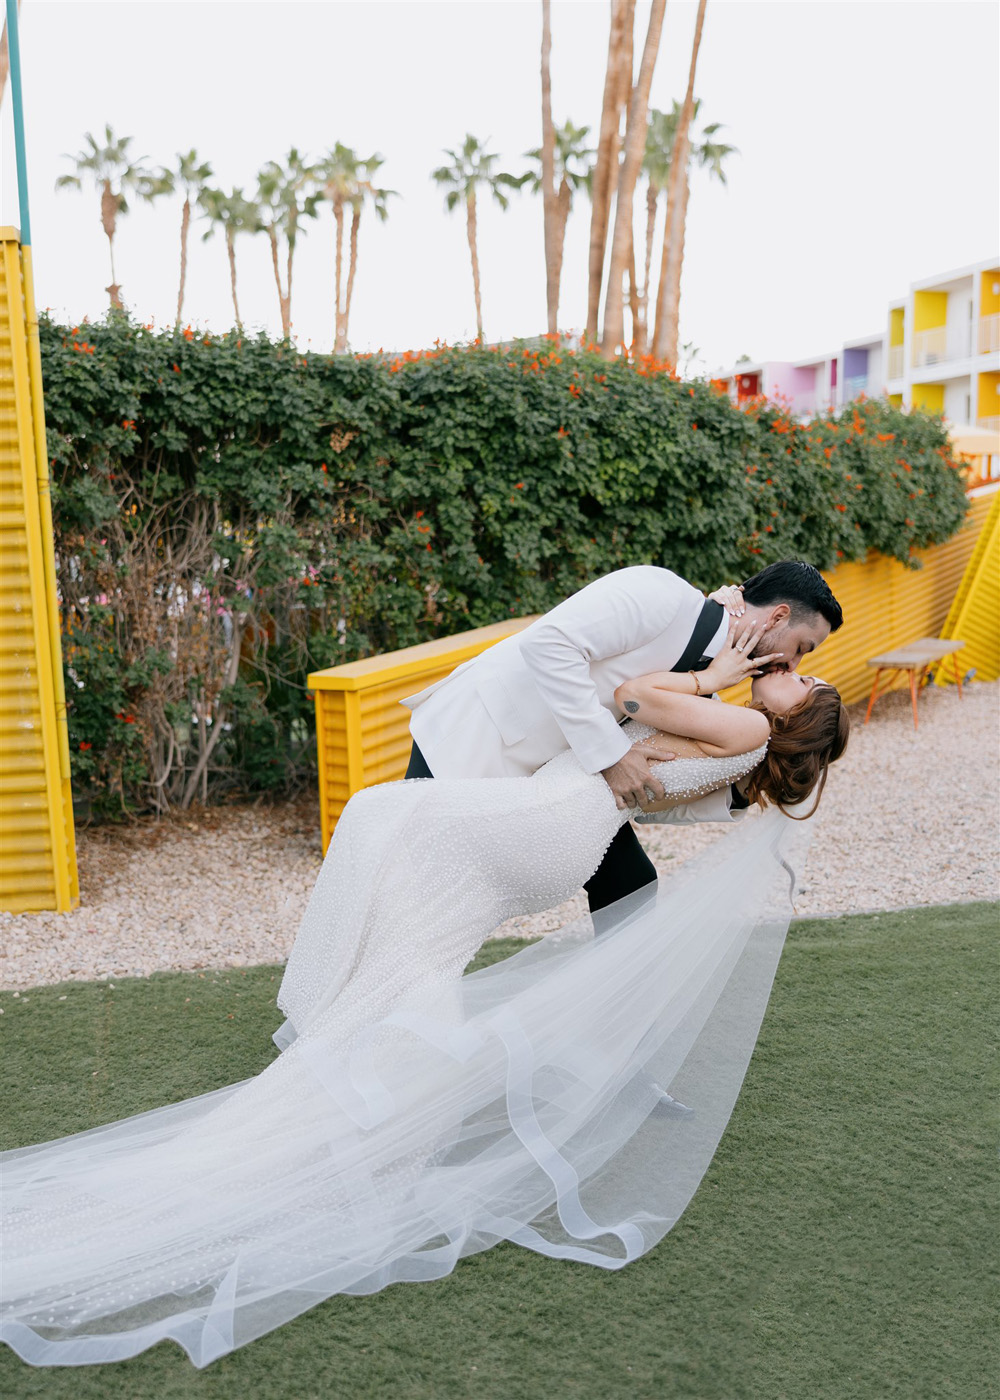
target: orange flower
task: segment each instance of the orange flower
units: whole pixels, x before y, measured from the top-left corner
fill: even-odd
[[[838,511],[842,512],[846,512],[847,508],[845,504],[839,503],[835,503],[835,507]]]
[[[193,340],[195,334],[190,325],[184,329],[183,334],[184,338],[189,341]]]
[[[181,372],[178,365],[175,361],[172,366],[175,373],[179,373]]]
[[[515,489],[520,490],[524,489],[524,482],[516,482],[515,485]]]
[[[876,435],[879,442],[886,442],[893,441],[895,437],[894,433],[880,433]]]
[[[415,512],[415,517],[418,519],[422,518],[425,512],[422,509]]]
[[[79,747],[80,750],[83,751],[89,750],[92,746],[92,742],[80,742]]]

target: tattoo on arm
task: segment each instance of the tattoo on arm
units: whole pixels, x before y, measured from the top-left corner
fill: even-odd
[[[624,709],[630,714],[634,715],[639,711],[640,707],[639,702],[632,700],[628,700],[624,702]]]

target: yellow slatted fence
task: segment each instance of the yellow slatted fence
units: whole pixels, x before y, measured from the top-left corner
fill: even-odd
[[[1000,490],[993,490],[990,509],[941,633],[943,637],[963,640],[967,644],[959,656],[960,671],[974,669],[978,680],[996,680],[1000,675]],[[954,684],[950,668],[939,667],[936,678],[937,685]]]
[[[799,668],[803,673],[815,675],[836,686],[848,705],[869,697],[873,676],[866,664],[867,658],[897,648],[924,636],[940,636],[968,562],[983,531],[999,487],[989,487],[972,497],[966,523],[952,539],[915,553],[922,567],[911,571],[897,561],[874,553],[864,562],[849,562],[823,574],[843,608],[845,623]],[[727,691],[724,698],[740,704],[749,696],[748,684]],[[959,653],[959,664],[964,668],[964,653]],[[895,684],[906,685],[905,676]]]
[[[3,227],[0,231],[0,910],[16,913],[41,910],[68,911],[79,899],[47,463],[40,363],[28,248],[22,250],[17,229]]]

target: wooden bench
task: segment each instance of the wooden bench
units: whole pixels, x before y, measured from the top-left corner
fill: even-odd
[[[950,656],[960,699],[962,694],[962,682],[956,654],[966,645],[963,641],[930,637],[924,637],[904,646],[868,659],[866,665],[877,669],[864,723],[867,724],[876,699],[887,692],[900,672],[907,675],[911,697],[914,727],[918,729],[917,694],[927,678],[927,671],[934,664]],[[890,673],[880,690],[881,678],[884,672]]]

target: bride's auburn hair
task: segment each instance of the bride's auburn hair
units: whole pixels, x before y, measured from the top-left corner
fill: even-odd
[[[809,812],[793,819],[802,820],[816,812],[826,781],[829,764],[840,758],[846,749],[850,730],[849,716],[837,690],[830,685],[816,685],[800,703],[784,714],[775,714],[760,702],[752,702],[749,707],[761,711],[769,721],[771,731],[765,758],[751,775],[746,788],[746,797],[764,807],[772,803],[790,817],[794,815],[785,808],[802,802],[815,790],[815,800]]]

